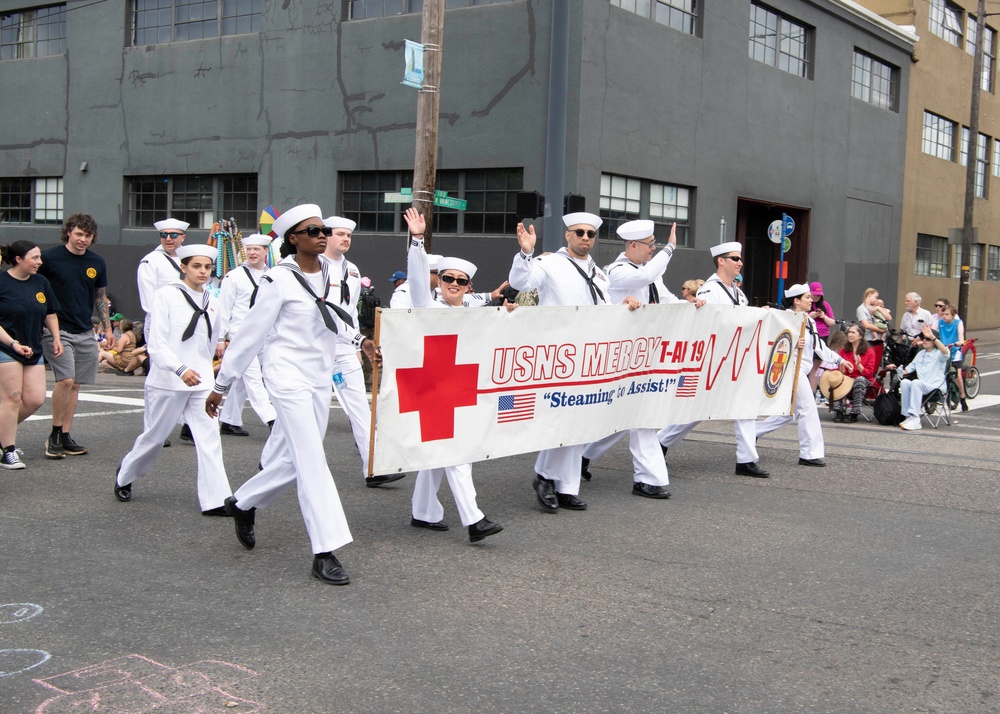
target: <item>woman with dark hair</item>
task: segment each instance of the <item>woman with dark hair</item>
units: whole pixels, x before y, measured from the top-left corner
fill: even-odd
[[[0,467],[7,469],[25,469],[15,445],[17,425],[33,414],[44,403],[46,382],[41,337],[43,325],[54,335],[53,352],[58,358],[62,353],[57,312],[59,305],[49,281],[37,273],[42,261],[39,247],[30,241],[16,241],[8,246],[0,247],[0,259],[11,267],[0,275],[0,441],[3,451],[0,455]]]
[[[856,324],[850,326],[847,331],[848,345],[840,350],[839,354],[849,368],[845,374],[854,378],[854,384],[850,402],[850,412],[845,416],[845,400],[841,400],[834,405],[835,416],[833,421],[853,423],[857,422],[864,396],[871,384],[875,382],[875,376],[877,367],[875,352],[870,346],[864,336],[863,328]]]
[[[288,209],[275,220],[272,228],[283,240],[280,250],[282,260],[262,277],[254,303],[225,353],[213,392],[207,398],[205,408],[210,416],[216,416],[225,390],[246,370],[254,356],[259,355],[266,389],[277,414],[275,424],[262,456],[263,468],[226,500],[227,512],[234,518],[237,540],[247,549],[255,548],[255,510],[272,504],[286,488],[295,485],[314,556],[311,574],[323,583],[346,586],[351,580],[333,551],[353,541],[334,480],[327,463],[323,441],[327,429],[338,343],[349,343],[373,360],[379,359],[374,343],[353,328],[353,318],[328,299],[330,291],[330,263],[321,257],[334,230],[325,225],[319,205],[305,204]]]

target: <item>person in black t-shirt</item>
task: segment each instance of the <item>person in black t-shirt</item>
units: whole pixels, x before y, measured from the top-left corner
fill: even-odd
[[[3,450],[0,456],[0,469],[25,469],[15,445],[17,425],[36,412],[45,400],[46,383],[41,338],[43,324],[54,334],[53,353],[57,356],[62,354],[57,313],[59,304],[47,279],[37,274],[42,262],[40,248],[28,241],[17,241],[8,246],[0,247],[0,259],[13,267],[0,275],[0,444]]]
[[[115,341],[111,327],[106,293],[107,271],[104,258],[88,248],[97,241],[98,225],[89,214],[77,213],[67,217],[61,231],[62,245],[46,250],[42,255],[43,262],[38,274],[46,277],[60,297],[59,321],[63,353],[59,357],[53,352],[53,333],[43,333],[43,347],[46,359],[52,366],[55,382],[52,392],[52,430],[46,443],[45,456],[51,459],[61,459],[68,455],[85,455],[89,450],[74,441],[70,434],[81,384],[95,383],[99,354],[92,327],[92,316],[96,308],[97,316],[104,329],[105,339],[101,346],[109,350]]]

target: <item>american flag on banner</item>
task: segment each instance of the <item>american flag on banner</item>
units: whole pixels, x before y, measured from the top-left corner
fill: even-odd
[[[676,391],[676,397],[692,397],[696,396],[698,381],[697,375],[682,375]]]
[[[535,394],[505,395],[499,396],[498,401],[498,406],[497,423],[499,424],[524,420],[531,420],[534,416],[535,401],[536,399]]]

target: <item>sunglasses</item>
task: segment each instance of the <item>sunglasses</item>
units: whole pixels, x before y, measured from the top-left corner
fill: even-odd
[[[725,256],[725,258],[733,262],[738,262],[742,264],[743,260],[741,256]]]
[[[185,233],[171,232],[159,232],[159,237],[162,239],[175,239],[182,236],[186,235]]]
[[[575,233],[577,237],[582,237],[585,235],[589,238],[593,239],[598,234],[593,230],[575,229],[569,232]]]
[[[464,287],[469,285],[471,281],[466,278],[460,278],[449,275],[440,275],[439,280],[447,284],[456,283],[460,286]]]
[[[290,232],[291,235],[307,234],[310,238],[315,238],[321,235],[328,237],[332,236],[333,232],[333,228],[326,226],[308,226],[310,227],[300,230]]]
[[[946,305],[942,304],[935,304],[935,308],[940,309],[942,309],[946,307]]]

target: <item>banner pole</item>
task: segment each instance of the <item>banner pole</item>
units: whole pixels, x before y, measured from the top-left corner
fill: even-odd
[[[791,400],[791,414],[794,418],[795,410],[795,404],[798,380],[800,366],[802,358],[803,347],[799,347],[797,353],[794,376],[793,386]],[[799,341],[805,338],[806,326],[808,322],[808,315],[805,315],[800,332]]]
[[[372,400],[368,459],[368,478],[373,476],[372,464],[374,455],[374,446],[376,434],[376,417],[379,377],[379,362],[372,360]],[[378,307],[376,310],[376,317],[374,331],[374,342],[377,350],[380,345],[380,315],[382,308]]]

